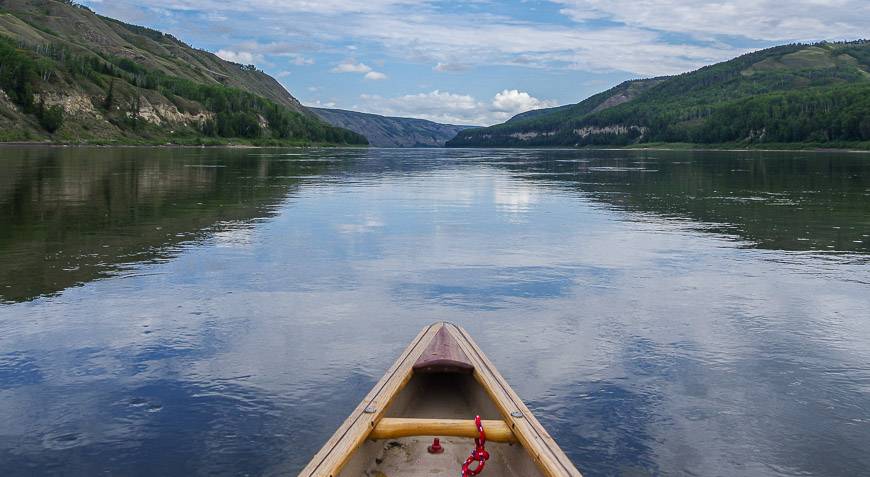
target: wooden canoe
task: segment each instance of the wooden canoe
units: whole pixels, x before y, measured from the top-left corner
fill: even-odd
[[[383,477],[459,475],[462,464],[474,448],[474,439],[477,435],[473,417],[480,414],[487,437],[487,447],[490,457],[481,476],[502,477],[580,477],[580,473],[465,331],[455,324],[438,322],[424,328],[382,378],[301,472],[299,477],[345,477],[374,476]],[[444,453],[432,454],[426,450],[438,436],[444,449]]]

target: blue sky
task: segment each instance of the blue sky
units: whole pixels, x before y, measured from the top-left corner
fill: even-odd
[[[661,0],[453,0],[89,0],[81,2],[99,13],[170,33],[196,47],[214,52],[225,59],[256,66],[277,78],[291,93],[306,105],[342,108],[390,115],[415,117],[457,124],[487,125],[499,123],[524,110],[577,102],[627,79],[680,73],[733,57],[747,51],[795,41],[854,39],[870,36],[870,0],[737,0],[729,2]]]

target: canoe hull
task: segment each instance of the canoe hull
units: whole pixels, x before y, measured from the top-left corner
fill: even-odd
[[[300,477],[390,476],[443,475],[458,475],[460,467],[474,446],[472,438],[452,437],[443,439],[445,453],[429,454],[426,450],[432,437],[422,435],[387,439],[372,439],[372,433],[382,419],[472,419],[479,414],[482,419],[501,420],[513,434],[512,442],[486,443],[492,459],[485,465],[487,475],[511,477],[580,477],[579,472],[464,330],[457,325],[441,322],[425,327],[384,376],[300,474]]]

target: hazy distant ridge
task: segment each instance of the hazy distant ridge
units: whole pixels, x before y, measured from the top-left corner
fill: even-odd
[[[460,131],[472,128],[472,126],[461,126],[438,123],[422,119],[384,116],[338,109],[308,108],[318,116],[332,125],[348,129],[364,136],[368,139],[370,145],[378,147],[443,147],[447,141],[455,137]]]

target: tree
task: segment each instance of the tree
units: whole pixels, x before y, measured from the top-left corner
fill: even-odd
[[[866,140],[870,140],[870,115],[861,121],[859,125],[859,130],[861,137],[861,139]]]
[[[113,78],[110,83],[107,92],[106,96],[103,102],[103,108],[107,111],[111,111],[114,99],[114,86],[115,82]]]
[[[58,105],[54,105],[46,108],[45,103],[43,98],[37,105],[36,115],[41,126],[50,133],[54,133],[56,131],[62,126],[64,119],[64,113],[63,108]]]

